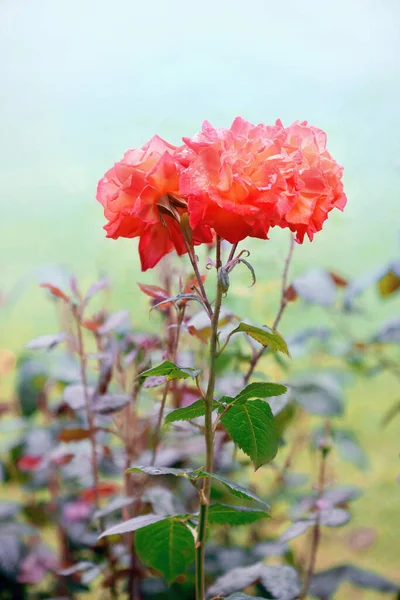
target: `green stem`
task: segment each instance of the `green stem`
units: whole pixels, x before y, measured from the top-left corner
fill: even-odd
[[[213,405],[216,375],[216,365],[218,338],[218,326],[223,294],[221,286],[218,280],[217,287],[217,291],[212,319],[209,358],[209,377],[207,389],[205,397],[205,434],[206,456],[206,471],[213,472],[214,452],[214,434],[212,420]],[[211,483],[210,478],[205,478],[203,482],[203,486],[200,492],[200,513],[196,544],[196,600],[205,600],[205,573],[204,564],[206,539],[208,519],[208,508],[210,499]],[[219,238],[217,240],[217,258],[216,263],[217,271],[221,264],[221,242]]]

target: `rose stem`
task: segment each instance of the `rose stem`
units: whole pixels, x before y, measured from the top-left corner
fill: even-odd
[[[291,235],[289,250],[285,262],[282,278],[281,295],[280,306],[272,327],[275,330],[278,326],[284,311],[287,305],[287,301],[285,293],[286,292],[289,269],[293,254],[295,241],[293,236]],[[267,347],[262,347],[259,351],[254,354],[250,362],[249,369],[244,378],[244,384],[247,385],[253,373],[258,362],[263,355]]]
[[[217,282],[217,289],[211,327],[211,333],[209,355],[209,377],[207,389],[205,397],[205,434],[206,456],[206,472],[213,472],[214,438],[212,419],[213,405],[216,375],[216,361],[218,337],[218,328],[219,318],[222,300],[222,289],[218,280]],[[204,600],[205,596],[205,548],[208,517],[208,507],[210,499],[211,481],[209,477],[205,477],[200,493],[200,512],[196,543],[196,600]],[[221,241],[218,236],[216,247],[216,269],[218,270],[221,266]]]
[[[195,254],[193,245],[190,244],[184,234],[184,239],[186,247],[188,251],[189,258],[191,262],[201,293],[203,302],[206,308],[210,320],[212,320],[213,312],[211,305],[208,299],[202,279],[199,271],[197,262],[197,258]],[[218,252],[220,253],[220,249]]]

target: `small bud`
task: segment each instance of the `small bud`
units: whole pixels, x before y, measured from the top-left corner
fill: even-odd
[[[192,237],[192,231],[189,220],[189,217],[187,213],[185,213],[181,215],[180,220],[180,228],[183,236],[186,242],[189,246],[193,246]]]
[[[333,441],[330,435],[324,435],[319,442],[318,447],[322,454],[324,458],[328,455],[332,448],[333,442]]]
[[[218,270],[218,281],[224,294],[226,294],[228,291],[230,283],[229,278],[228,272],[222,267],[221,266]]]

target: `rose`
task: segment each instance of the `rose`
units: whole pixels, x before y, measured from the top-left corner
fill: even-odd
[[[203,123],[202,131],[191,138],[183,138],[186,145],[186,152],[181,152],[181,162],[187,167],[180,180],[180,193],[188,199],[188,208],[192,227],[196,227],[201,223],[213,228],[218,235],[232,243],[236,243],[248,236],[266,239],[270,227],[278,224],[294,203],[296,197],[295,164],[301,161],[300,153],[293,152],[287,153],[282,145],[287,136],[285,130],[280,122],[271,127],[263,125],[255,126],[239,117],[234,120],[230,129],[215,129],[207,122]]]
[[[343,210],[347,202],[342,183],[343,168],[335,161],[326,148],[327,135],[321,130],[309,125],[305,122],[296,122],[286,129],[286,139],[284,143],[285,150],[288,154],[301,155],[301,163],[297,163],[295,167],[299,189],[297,193],[295,202],[291,208],[284,216],[278,226],[289,227],[296,235],[296,241],[302,242],[306,233],[311,241],[315,233],[321,230],[324,222],[328,217],[329,212],[335,208]]]
[[[183,166],[175,156],[177,148],[155,135],[151,140],[140,149],[127,151],[122,160],[116,163],[99,182],[97,190],[97,200],[103,205],[105,217],[109,221],[105,227],[108,237],[114,238],[123,237],[131,238],[139,237],[139,253],[143,271],[155,266],[162,257],[175,249],[179,255],[188,251],[179,224],[180,218],[186,210],[186,203],[177,196],[179,189],[179,176]],[[193,243],[211,242],[212,238],[210,230],[201,224],[193,230]]]
[[[229,129],[215,129],[205,120],[202,131],[191,138],[183,138],[184,146],[178,148],[155,136],[139,150],[130,150],[105,175],[98,185],[97,198],[103,206],[108,223],[105,227],[108,237],[139,237],[139,252],[143,271],[152,267],[166,254],[175,249],[178,254],[184,254],[190,244],[211,243],[214,232],[231,243],[236,243],[248,236],[267,239],[270,227],[290,228],[296,235],[296,240],[301,244],[306,234],[312,240],[315,232],[319,231],[333,208],[343,209],[346,203],[341,179],[343,171],[326,149],[326,135],[322,131],[303,122],[296,122],[286,129],[278,119],[274,126],[253,125],[238,116]],[[180,223],[184,213],[188,213],[192,232],[188,230],[186,220],[181,230]]]
[[[236,243],[248,236],[266,239],[270,226],[289,227],[296,235],[296,240],[301,243],[306,232],[311,240],[315,232],[320,230],[330,211],[335,207],[343,209],[346,201],[341,180],[343,170],[326,150],[326,135],[319,129],[297,122],[285,129],[279,119],[274,126],[254,125],[238,117],[234,121],[230,129],[214,129],[208,122],[204,122],[202,131],[191,138],[184,138],[186,149],[180,151],[180,162],[186,168],[180,179],[180,195],[187,197],[191,226],[196,227],[201,223],[214,229],[218,235],[232,243]]]

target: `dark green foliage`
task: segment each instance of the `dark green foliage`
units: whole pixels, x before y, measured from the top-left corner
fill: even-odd
[[[149,377],[153,377],[164,376],[169,380],[176,379],[186,379],[190,378],[194,379],[201,371],[191,368],[187,367],[179,367],[173,363],[169,361],[165,361],[156,367],[141,372],[140,375],[141,378]]]
[[[192,534],[184,523],[174,519],[164,519],[145,528],[138,531],[135,537],[135,546],[139,555],[143,563],[151,567],[162,574],[169,583],[173,581],[180,575],[185,574],[187,568],[194,560],[194,539]]]
[[[317,573],[313,578],[310,587],[310,592],[313,597],[323,600],[330,600],[343,582],[348,582],[357,587],[374,590],[383,593],[385,592],[393,594],[400,591],[400,585],[393,582],[373,572],[361,569],[352,565],[343,565]]]
[[[271,409],[267,402],[260,400],[249,400],[242,403],[234,403],[221,418],[222,423],[237,446],[250,457],[256,470],[262,465],[272,460],[276,455],[278,448],[278,435]]]
[[[276,351],[281,352],[289,356],[289,352],[285,341],[277,332],[270,329],[265,329],[253,326],[246,323],[239,323],[241,324],[228,335],[231,336],[236,333],[244,332],[245,333],[265,347],[267,346]]]

